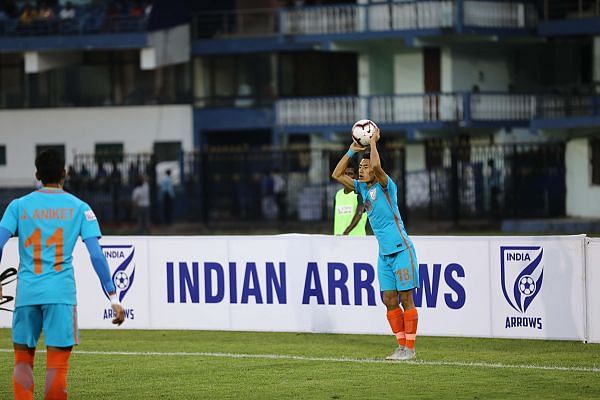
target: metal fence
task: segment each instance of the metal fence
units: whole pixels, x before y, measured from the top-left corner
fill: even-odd
[[[328,221],[332,219],[334,195],[341,186],[330,179],[331,172],[343,154],[341,149],[316,148],[302,147],[252,149],[245,147],[222,147],[184,155],[182,177],[185,188],[186,201],[191,218],[208,223],[247,221],[257,221],[277,223],[299,222],[306,223]],[[389,162],[390,172],[396,179],[400,189],[404,188],[404,149],[400,147],[382,148],[382,156]],[[403,197],[399,197],[399,205],[403,208],[405,202]],[[359,159],[354,159],[353,163],[357,168]],[[403,196],[404,190],[400,190],[398,196]]]
[[[426,150],[427,170],[420,174],[407,173],[407,186],[409,190],[408,207],[413,214],[418,214],[429,219],[450,219],[456,221],[464,219],[483,218],[494,220],[506,218],[539,218],[563,216],[565,212],[565,146],[563,142],[484,145],[473,145],[440,141],[427,144]],[[409,196],[412,189],[422,192],[421,197]]]
[[[180,159],[168,161],[158,160],[151,154],[116,154],[77,155],[70,169],[66,188],[90,204],[104,223],[134,223],[131,195],[139,175],[145,175],[150,183],[152,219],[155,224],[163,222],[160,183],[167,169],[171,170],[176,194],[173,210],[175,220],[202,223],[208,226],[227,224],[248,229],[270,226],[301,225],[308,227],[315,223],[329,224],[332,218],[334,195],[340,188],[329,176],[345,150],[338,146],[318,148],[303,146],[254,148],[245,146],[210,147],[201,151],[180,154]],[[384,168],[398,185],[398,202],[403,218],[410,222],[435,221],[488,220],[492,224],[504,218],[539,218],[563,216],[565,212],[565,142],[480,145],[438,139],[426,141],[424,148],[425,169],[406,171],[406,149],[400,145],[382,146],[380,151]]]
[[[65,189],[73,193],[89,204],[94,210],[100,221],[115,223],[129,223],[135,219],[131,199],[131,195],[141,176],[145,177],[150,183],[152,203],[156,206],[156,182],[157,164],[152,154],[128,154],[103,153],[99,154],[79,154],[75,156],[73,165],[68,168],[68,178],[65,184]],[[158,220],[155,207],[153,207],[154,221]]]

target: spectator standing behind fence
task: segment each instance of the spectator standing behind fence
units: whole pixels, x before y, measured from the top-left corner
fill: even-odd
[[[75,18],[76,14],[75,8],[74,8],[72,3],[71,2],[67,2],[64,8],[60,11],[59,16],[61,20],[66,20]]]
[[[120,218],[120,210],[121,206],[120,201],[120,196],[122,184],[122,175],[120,171],[119,167],[114,160],[112,163],[112,169],[110,177],[110,188],[112,204],[112,214],[114,222],[119,222]]]
[[[494,159],[488,159],[489,174],[488,181],[490,200],[490,211],[493,219],[497,219],[501,216],[500,203],[500,174],[499,170],[495,166]]]
[[[38,17],[40,20],[44,20],[48,21],[53,20],[55,16],[54,11],[48,4],[47,2],[42,2],[39,13]]]
[[[36,9],[31,6],[31,4],[27,3],[26,3],[21,14],[19,19],[21,23],[21,24],[28,25],[32,23],[38,16],[38,13]]]
[[[366,236],[366,227],[367,215],[365,212],[364,204],[361,195],[345,187],[336,192],[334,203],[334,235]],[[357,178],[354,166],[348,166],[343,174],[353,179]]]
[[[146,0],[144,4],[144,13],[145,17],[149,17],[152,11],[152,6],[153,8],[152,1],[150,0]]]
[[[97,188],[105,192],[108,188],[108,174],[105,168],[103,162],[99,163],[96,175],[95,182]]]
[[[277,206],[275,202],[274,195],[274,184],[273,177],[270,171],[266,171],[261,180],[262,206],[262,212],[264,217],[269,220],[273,220],[277,215]]]
[[[287,212],[286,185],[286,181],[281,172],[277,168],[272,175],[273,185],[273,189],[274,197],[277,208],[277,213],[279,221],[283,222],[286,220]]]
[[[160,184],[160,190],[162,202],[164,223],[168,225],[172,224],[172,215],[173,203],[175,195],[171,173],[170,169],[166,171],[165,176],[161,179]]]
[[[132,193],[132,201],[138,224],[138,231],[143,234],[149,233],[150,217],[150,189],[147,180],[144,176],[139,176],[137,184]]]

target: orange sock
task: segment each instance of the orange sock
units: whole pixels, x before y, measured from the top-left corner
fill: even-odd
[[[14,350],[15,358],[15,362],[13,378],[13,391],[15,400],[32,400],[33,398],[34,389],[33,366],[35,353],[35,349],[28,350]]]
[[[406,331],[406,347],[410,349],[414,349],[417,334],[416,336],[418,321],[418,313],[416,307],[411,309],[404,312],[404,324]]]
[[[402,308],[398,308],[387,312],[387,318],[391,328],[397,339],[399,346],[405,346],[406,344],[405,330],[404,315]]]
[[[66,384],[69,365],[69,358],[72,351],[54,350],[49,349],[47,353],[46,381],[45,388],[45,400],[67,400],[67,395]]]

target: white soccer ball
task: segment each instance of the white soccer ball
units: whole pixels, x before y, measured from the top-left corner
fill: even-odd
[[[367,119],[356,121],[352,128],[352,137],[355,142],[361,146],[365,146],[369,145],[371,138],[373,134],[378,128],[376,124],[372,121]]]
[[[530,295],[535,291],[536,287],[535,283],[532,277],[528,275],[525,275],[520,279],[519,284],[519,289],[524,296],[528,296]]]
[[[119,271],[114,278],[114,282],[116,287],[121,290],[126,290],[129,285],[129,279],[128,275],[124,272],[123,271]]]

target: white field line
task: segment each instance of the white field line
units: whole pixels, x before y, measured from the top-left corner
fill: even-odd
[[[337,357],[314,357],[279,354],[251,354],[229,353],[207,352],[133,352],[111,351],[85,351],[75,350],[74,353],[78,355],[99,355],[161,357],[171,357],[175,356],[190,357],[203,357],[245,359],[310,361],[343,363],[374,364],[402,364],[432,366],[450,366],[499,369],[513,369],[536,370],[554,371],[577,372],[587,372],[600,373],[600,367],[553,366],[518,364],[489,363],[483,362],[442,361],[418,360],[399,362],[392,362],[381,359],[365,359]],[[0,348],[0,353],[12,353],[13,349],[4,349]],[[44,349],[36,352],[45,353]]]

